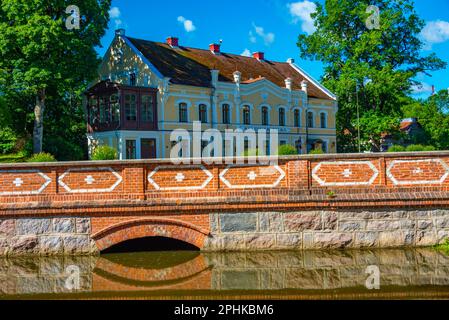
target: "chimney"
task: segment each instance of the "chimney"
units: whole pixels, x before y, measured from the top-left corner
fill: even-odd
[[[214,43],[209,45],[209,48],[212,53],[216,55],[220,54],[220,44],[219,44]]]
[[[253,54],[253,58],[254,58],[260,61],[265,60],[264,57],[264,53],[262,52],[256,52],[254,53]]]
[[[286,88],[290,91],[292,90],[292,80],[291,78],[287,78],[286,80],[285,78],[285,84]]]
[[[241,72],[237,71],[236,71],[233,73],[234,81],[236,84],[240,84],[241,80]]]
[[[126,33],[125,29],[121,28],[122,29],[117,29],[115,32],[116,35],[119,36],[125,36],[126,34]]]
[[[166,43],[172,47],[173,48],[175,48],[179,46],[179,39],[176,37],[172,37],[172,36],[167,38]]]
[[[308,89],[308,81],[304,80],[301,82],[301,87],[302,91],[304,91],[307,95]]]

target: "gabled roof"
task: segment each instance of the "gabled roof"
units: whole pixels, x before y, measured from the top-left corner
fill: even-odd
[[[311,82],[301,73],[288,63],[277,62],[264,60],[262,61],[249,57],[226,53],[214,54],[207,50],[185,47],[173,48],[165,43],[156,42],[126,37],[137,50],[165,77],[171,78],[171,83],[203,87],[211,87],[211,75],[210,70],[220,70],[219,81],[233,83],[233,73],[237,70],[241,72],[241,83],[250,83],[259,81],[263,78],[272,82],[280,87],[285,87],[285,79],[290,78],[293,80],[293,90],[301,90],[301,81],[305,80],[309,81],[308,92],[310,97],[329,100],[333,100],[326,92],[315,83]]]

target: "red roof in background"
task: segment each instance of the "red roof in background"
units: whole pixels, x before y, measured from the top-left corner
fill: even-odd
[[[400,125],[400,130],[403,131],[408,129],[414,122],[402,122]]]
[[[237,70],[241,72],[241,79],[242,83],[249,83],[259,81],[264,78],[272,82],[280,87],[285,87],[285,79],[290,78],[293,80],[293,90],[301,90],[301,82],[307,79],[288,63],[284,63],[272,61],[259,61],[255,58],[226,53],[214,54],[207,50],[185,47],[173,48],[165,43],[154,42],[127,37],[131,42],[154,66],[163,76],[171,78],[171,83],[205,87],[211,87],[211,77],[210,70],[220,70],[219,80],[225,82],[233,82],[233,73]],[[308,92],[309,96],[322,99],[332,100],[324,91],[309,81]]]

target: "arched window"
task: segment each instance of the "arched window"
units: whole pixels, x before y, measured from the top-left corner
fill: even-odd
[[[262,107],[262,125],[267,126],[269,125],[268,114],[268,108],[266,107]]]
[[[300,111],[297,109],[295,110],[294,111],[294,125],[297,129],[298,128],[301,126],[300,114]]]
[[[320,112],[320,124],[321,128],[327,128],[327,120],[326,113],[322,112],[321,114]]]
[[[184,123],[188,122],[188,113],[187,104],[185,103],[180,103],[179,106],[179,122]]]
[[[284,108],[280,108],[279,111],[279,126],[285,126],[286,121],[285,116],[285,110]]]
[[[307,124],[309,128],[314,128],[314,116],[313,112],[308,112],[307,115]]]
[[[199,121],[202,123],[207,123],[207,106],[204,104],[200,104],[199,107]]]
[[[243,124],[246,125],[250,125],[251,123],[250,107],[245,105],[243,108]]]
[[[230,124],[230,108],[229,104],[223,104],[222,107],[222,120],[223,124]]]

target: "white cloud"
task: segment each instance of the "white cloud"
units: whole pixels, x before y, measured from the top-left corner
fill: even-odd
[[[249,41],[252,43],[256,43],[257,41],[257,39],[254,35],[252,31],[250,31],[249,34]]]
[[[275,39],[275,34],[271,32],[266,33],[263,27],[257,26],[254,24],[253,23],[254,30],[256,34],[262,38],[265,44],[265,45],[269,45],[273,43]],[[250,33],[250,41],[256,44],[257,40],[251,30]]]
[[[111,18],[114,22],[115,26],[116,29],[120,27],[123,23],[121,19],[120,20],[121,14],[121,12],[119,8],[117,7],[112,7],[109,11],[110,20]]]
[[[119,18],[121,15],[120,9],[117,7],[113,7],[109,10],[109,14],[110,18],[115,19],[115,18]]]
[[[192,20],[189,20],[182,16],[180,16],[177,18],[178,22],[182,23],[186,32],[192,32],[196,30],[196,29],[195,25],[194,25]]]
[[[241,54],[241,56],[250,57],[251,55],[251,53],[249,49],[245,49]]]
[[[293,18],[293,22],[296,23],[301,22],[301,29],[308,34],[313,34],[316,30],[314,23],[314,21],[310,15],[316,11],[316,4],[307,0],[303,0],[305,1],[301,1],[288,4],[287,5],[291,14]]]
[[[424,41],[425,45],[424,50],[431,50],[433,44],[441,43],[445,42],[449,40],[449,22],[444,21],[440,20],[435,20],[437,21],[432,21],[428,22],[421,32],[420,37]]]
[[[415,94],[419,94],[432,93],[432,85],[428,84],[429,83],[422,82],[422,83],[415,85],[412,86],[412,93]]]

